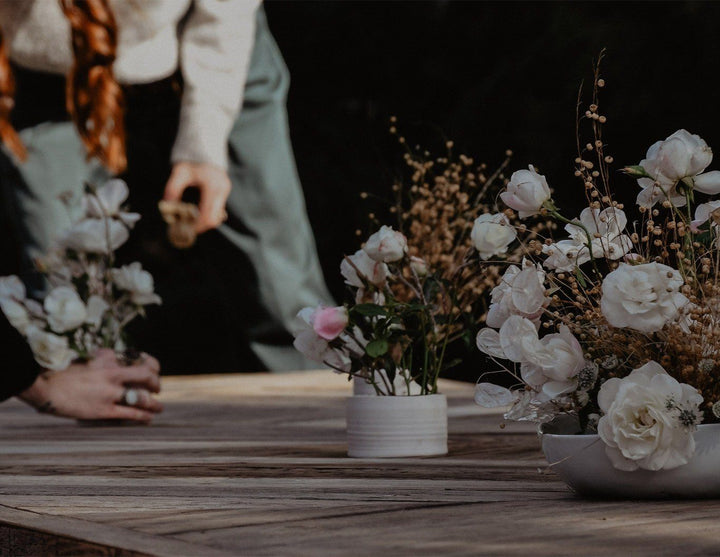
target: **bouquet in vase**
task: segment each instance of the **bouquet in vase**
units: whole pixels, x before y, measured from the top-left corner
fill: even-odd
[[[299,325],[295,335],[295,347],[309,358],[342,373],[364,380],[378,395],[425,395],[437,393],[437,380],[443,371],[459,363],[460,358],[448,358],[450,346],[472,341],[487,310],[483,294],[498,283],[502,261],[519,259],[520,247],[508,248],[516,238],[516,226],[533,239],[544,224],[539,223],[529,228],[503,214],[490,215],[489,210],[495,206],[495,195],[506,182],[502,172],[509,162],[511,153],[494,173],[486,175],[486,165],[476,165],[472,159],[463,155],[451,157],[452,142],[447,142],[448,156],[430,159],[428,151],[408,150],[404,159],[410,175],[406,182],[398,181],[391,188],[396,197],[389,211],[397,220],[397,230],[384,224],[368,238],[361,249],[342,260],[340,270],[349,291],[350,302],[342,306],[305,308],[298,315]],[[482,276],[476,272],[480,261],[485,263]],[[390,132],[396,134],[395,119]],[[406,140],[400,135],[399,143],[404,145]]]

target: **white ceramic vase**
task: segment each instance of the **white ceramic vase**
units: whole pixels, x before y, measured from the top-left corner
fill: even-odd
[[[360,458],[376,458],[447,455],[447,397],[441,394],[410,396],[378,396],[374,395],[356,395],[347,399],[346,414],[347,422],[348,456]]]
[[[580,494],[602,497],[641,498],[685,498],[720,497],[720,424],[699,425],[695,435],[696,448],[690,462],[675,469],[654,471],[640,470],[628,472],[615,469],[605,453],[605,445],[598,435],[566,435],[542,434],[542,449],[552,468],[571,488]]]

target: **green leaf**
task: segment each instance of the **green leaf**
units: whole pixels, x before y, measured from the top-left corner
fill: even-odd
[[[389,342],[385,339],[375,339],[368,343],[365,350],[368,355],[373,358],[377,358],[387,353],[389,346]]]
[[[355,312],[361,315],[373,317],[374,316],[386,316],[387,312],[384,308],[376,304],[365,303],[367,304],[359,304],[350,309]]]

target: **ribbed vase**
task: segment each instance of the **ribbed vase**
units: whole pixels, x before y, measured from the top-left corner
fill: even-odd
[[[415,396],[390,396],[358,395],[348,398],[346,408],[348,447],[348,456],[358,458],[379,458],[425,456],[435,456],[447,454],[447,400],[444,394]]]

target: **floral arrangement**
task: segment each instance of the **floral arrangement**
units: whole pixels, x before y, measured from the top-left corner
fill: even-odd
[[[17,276],[0,277],[0,307],[10,322],[27,340],[38,363],[45,369],[64,370],[76,359],[90,359],[99,348],[108,347],[122,353],[126,348],[124,329],[137,315],[143,315],[145,306],[162,302],[154,292],[153,277],[136,262],[118,268],[114,263],[114,252],[129,239],[129,232],[141,215],[125,211],[123,207],[128,195],[127,184],[115,178],[97,189],[88,185],[82,199],[82,216],[70,229],[63,233],[50,253],[36,261],[37,269],[47,278],[48,292],[41,302],[27,296],[25,285]],[[71,201],[70,196],[63,196],[62,200],[70,210]]]
[[[695,451],[693,433],[700,422],[720,419],[720,352],[717,339],[720,334],[720,200],[710,197],[720,193],[720,170],[706,171],[712,161],[712,151],[703,139],[682,129],[651,146],[639,164],[623,168],[625,175],[638,182],[637,215],[631,222],[610,186],[610,157],[601,133],[607,118],[599,111],[598,92],[605,84],[596,71],[593,102],[579,118],[588,120],[593,134],[589,143],[578,142],[575,176],[581,180],[588,205],[577,218],[564,217],[554,201],[547,180],[533,167],[515,172],[500,197],[508,209],[487,219],[498,223],[504,216],[517,214],[520,219],[542,219],[565,227],[566,238],[525,239],[517,233],[526,255],[521,264],[508,266],[499,285],[493,289],[486,325],[477,335],[477,346],[517,380],[519,386],[509,389],[485,381],[478,384],[475,401],[484,406],[510,406],[506,419],[573,424],[565,433],[598,433],[615,468],[622,470],[667,470],[686,464]]]
[[[428,151],[408,150],[403,158],[411,174],[406,183],[399,179],[391,188],[397,198],[388,211],[396,217],[398,230],[380,224],[372,212],[369,219],[380,227],[355,254],[343,258],[340,270],[350,291],[351,302],[345,306],[305,308],[298,315],[300,324],[296,332],[295,347],[306,356],[339,372],[365,379],[379,395],[436,394],[439,374],[461,361],[447,357],[453,344],[471,342],[487,311],[485,294],[499,282],[502,262],[520,258],[520,248],[507,249],[517,236],[516,228],[523,229],[531,239],[545,225],[537,222],[530,230],[504,214],[491,215],[489,211],[496,207],[495,196],[506,183],[503,173],[513,154],[508,151],[502,165],[489,176],[485,164],[476,165],[472,159],[463,155],[452,157],[452,142],[447,142],[448,156],[432,158]],[[485,263],[483,275],[476,273],[480,261]],[[391,134],[397,133],[393,117]],[[404,145],[406,140],[399,135],[399,144]]]
[[[437,380],[443,362],[440,316],[435,305],[427,303],[427,299],[440,284],[432,276],[423,260],[409,257],[406,236],[384,225],[379,231],[369,237],[363,248],[342,261],[340,269],[345,281],[354,294],[354,303],[349,306],[305,308],[298,313],[299,326],[295,336],[294,346],[307,357],[338,372],[364,378],[381,395],[402,395],[431,394],[437,392]],[[426,303],[410,303],[399,300],[388,285],[397,280],[413,291]]]

